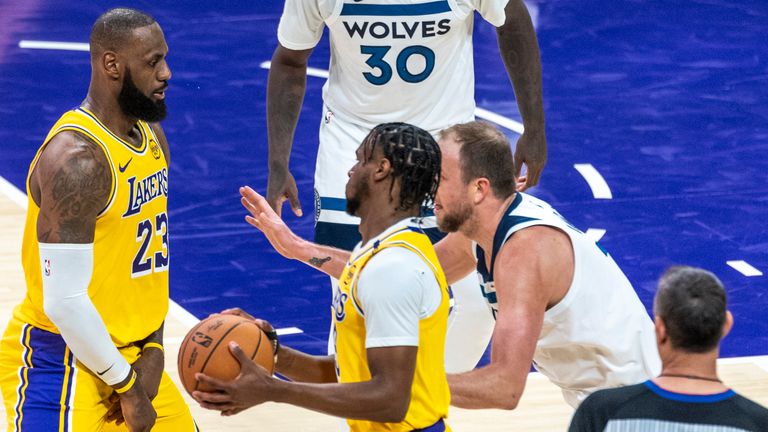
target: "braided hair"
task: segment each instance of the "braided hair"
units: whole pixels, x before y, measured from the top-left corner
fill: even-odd
[[[392,180],[390,186],[390,194],[394,186],[395,179],[400,179],[399,204],[398,210],[406,210],[432,203],[434,199],[439,183],[441,167],[441,154],[437,143],[430,133],[420,128],[406,123],[385,123],[377,126],[370,132],[364,141],[364,157],[366,162],[372,159],[376,148],[380,148],[385,158],[390,161],[392,168]]]

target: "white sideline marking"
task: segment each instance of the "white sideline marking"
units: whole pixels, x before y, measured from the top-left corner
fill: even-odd
[[[180,321],[185,327],[190,328],[196,325],[200,320],[173,300],[170,300],[169,305],[169,315],[170,315]]]
[[[26,210],[27,208],[27,198],[26,194],[19,190],[16,186],[9,182],[0,175],[0,191],[12,201],[21,207]]]
[[[289,327],[285,328],[275,329],[276,332],[279,336],[304,333],[302,332],[304,331],[299,328],[295,327]]]
[[[46,41],[21,40],[18,45],[20,48],[31,49],[63,50],[68,51],[77,51],[90,52],[89,43],[66,42]]]
[[[590,164],[573,164],[574,168],[583,176],[592,191],[594,199],[612,199],[612,194],[610,189],[602,175]]]
[[[585,233],[586,236],[595,242],[597,242],[603,237],[607,230],[603,229],[593,228],[588,228]]]
[[[329,73],[327,70],[311,67],[307,67],[307,75],[310,76],[327,79],[329,77]],[[265,61],[259,64],[262,69],[270,69],[271,65],[271,61]]]
[[[0,192],[22,208],[27,210],[27,195],[0,175]],[[190,328],[197,324],[200,320],[173,300],[169,298],[169,315],[178,320],[187,327]],[[302,329],[295,327],[276,329],[277,335],[286,335],[304,333]]]
[[[730,266],[747,277],[762,276],[764,272],[762,272],[745,261],[741,260],[730,260],[725,263]]]

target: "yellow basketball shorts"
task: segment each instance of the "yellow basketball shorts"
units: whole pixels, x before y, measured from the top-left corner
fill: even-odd
[[[128,431],[125,424],[118,426],[106,423],[106,414],[109,407],[108,399],[113,390],[76,360],[60,335],[45,331],[13,318],[9,324],[0,343],[0,387],[5,405],[8,431],[29,432]],[[196,426],[182,397],[168,375],[164,371],[157,396],[152,402],[158,417],[153,431],[197,431]],[[140,353],[136,347],[120,351],[130,363],[135,361]]]

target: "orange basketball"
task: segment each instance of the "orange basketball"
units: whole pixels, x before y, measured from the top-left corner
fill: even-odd
[[[273,346],[263,331],[252,321],[242,317],[233,315],[213,315],[199,323],[188,332],[181,345],[178,357],[178,369],[182,384],[189,394],[196,390],[206,391],[205,385],[199,383],[195,378],[195,374],[199,372],[218,379],[227,380],[233,379],[240,373],[240,364],[230,351],[228,346],[230,341],[236,341],[246,355],[264,368],[269,374],[273,373],[274,363]]]

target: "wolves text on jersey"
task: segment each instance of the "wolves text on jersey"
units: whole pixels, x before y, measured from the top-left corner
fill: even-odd
[[[415,37],[428,38],[446,34],[450,31],[450,19],[443,19],[439,21],[393,22],[383,22],[379,21],[371,22],[366,21],[362,22],[351,22],[343,21],[343,25],[351,38],[359,37],[361,40],[367,35],[376,39],[412,39]]]
[[[130,190],[129,200],[126,212],[122,216],[127,217],[139,213],[143,205],[161,196],[167,196],[168,190],[168,179],[167,170],[165,167],[160,170],[138,181],[135,176],[127,179]]]

